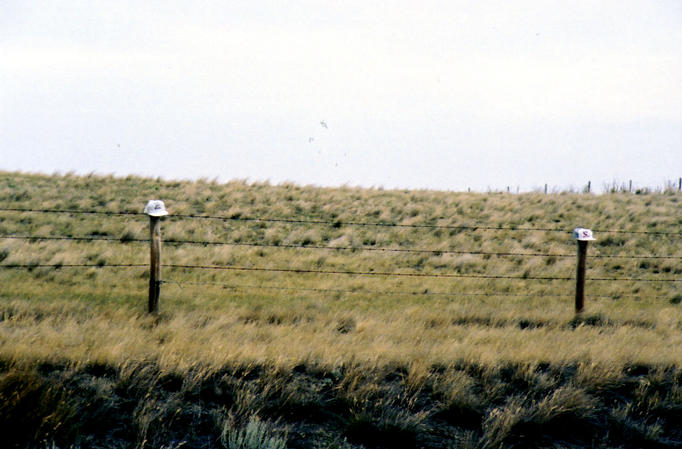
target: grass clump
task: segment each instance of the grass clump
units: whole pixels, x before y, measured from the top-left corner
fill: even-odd
[[[233,428],[231,424],[226,423],[221,436],[221,442],[226,449],[286,449],[286,438],[274,434],[270,424],[262,421],[256,416],[252,416],[244,428],[238,429]]]
[[[119,448],[235,448],[334,447],[348,449],[374,448],[511,447],[589,447],[595,441],[603,441],[609,447],[678,447],[682,442],[680,427],[680,369],[645,367],[614,372],[588,367],[592,381],[588,381],[583,368],[571,366],[506,365],[503,369],[472,365],[423,367],[424,371],[406,366],[379,367],[337,367],[333,372],[311,363],[288,370],[256,365],[232,366],[213,372],[197,368],[191,372],[173,372],[153,364],[133,363],[121,367],[95,364],[79,366],[41,364],[22,367],[4,364],[0,373],[0,422],[5,448],[42,448],[47,441],[58,447]]]

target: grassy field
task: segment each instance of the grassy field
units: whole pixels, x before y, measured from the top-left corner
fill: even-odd
[[[568,193],[520,195],[307,187],[258,183],[173,182],[137,178],[45,176],[0,172],[0,208],[135,213],[128,215],[0,211],[0,265],[21,265],[25,268],[0,268],[0,431],[12,447],[202,447],[437,447],[680,447],[682,412],[682,259],[680,194],[672,191],[595,195]],[[110,266],[149,263],[149,219],[140,213],[148,199],[163,199],[171,215],[162,221],[163,263],[160,315],[147,315],[148,269]],[[573,307],[576,248],[571,231],[578,226],[592,228],[597,239],[589,248],[585,313],[576,318]],[[226,267],[231,269],[175,268],[171,265]],[[193,218],[189,215],[228,217],[224,219]]]

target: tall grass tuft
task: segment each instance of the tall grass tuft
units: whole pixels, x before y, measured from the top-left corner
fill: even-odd
[[[222,432],[220,441],[226,449],[286,449],[286,438],[275,434],[270,423],[261,419],[254,415],[243,428],[234,428],[231,420],[226,421]]]

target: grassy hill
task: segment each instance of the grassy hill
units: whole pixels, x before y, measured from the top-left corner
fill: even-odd
[[[519,195],[308,187],[256,183],[174,182],[138,178],[47,176],[0,172],[0,266],[0,399],[0,430],[13,447],[250,447],[238,439],[262,437],[253,447],[538,447],[678,447],[682,442],[679,424],[682,411],[682,291],[681,194],[674,192],[596,195],[568,193]],[[171,215],[162,221],[163,258],[160,315],[150,317],[145,311],[148,285],[149,219],[140,213],[149,199],[163,199]],[[585,312],[576,318],[573,308],[576,245],[571,232],[577,226],[593,228],[597,240],[589,246]]]

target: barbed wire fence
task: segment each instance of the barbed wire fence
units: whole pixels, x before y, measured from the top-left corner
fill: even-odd
[[[431,278],[466,279],[564,282],[575,280],[573,276],[534,276],[527,273],[516,275],[406,272],[396,271],[316,269],[207,264],[168,264],[163,266],[175,270],[204,271],[234,271],[270,273],[296,275],[345,276],[393,278]],[[220,216],[195,214],[178,214],[168,217],[169,221],[187,220],[212,220],[308,226],[393,228],[436,229],[475,232],[534,232],[570,234],[574,231],[557,228],[514,226],[492,226],[484,223],[447,225],[327,220],[268,217]],[[256,242],[237,242],[216,240],[176,239],[164,240],[164,244],[179,247],[187,245],[202,246],[222,246],[322,251],[372,252],[441,255],[447,254],[495,257],[509,257],[574,258],[577,254],[541,252],[453,250],[426,248],[402,248],[367,246],[291,244]],[[163,284],[182,286],[211,286],[232,290],[260,290],[346,294],[360,294],[450,297],[544,297],[567,298],[573,296],[565,294],[492,292],[450,292],[427,289],[419,290],[357,290],[332,288],[296,287],[179,280],[169,279],[155,279],[157,287]],[[136,238],[126,234],[119,238],[100,235],[34,235],[0,234],[0,240],[22,240],[31,243],[43,241],[69,241],[81,243],[104,242],[111,244],[150,244],[150,239]],[[150,263],[109,263],[102,261],[95,263],[0,263],[0,269],[33,270],[39,268],[50,268],[56,270],[75,268],[113,269],[148,268]],[[0,208],[0,212],[15,213],[122,216],[141,217],[148,214],[132,211],[114,211],[59,209]],[[682,260],[682,255],[672,254],[594,254],[590,258],[630,260]],[[589,277],[590,282],[681,283],[682,279],[674,278],[612,277]],[[679,238],[682,232],[614,229],[594,229],[601,234],[633,234]],[[610,298],[609,296],[587,295],[591,298]],[[638,295],[618,294],[633,297]]]

